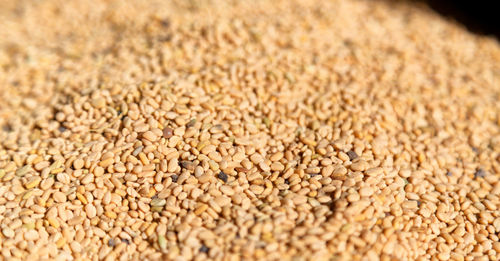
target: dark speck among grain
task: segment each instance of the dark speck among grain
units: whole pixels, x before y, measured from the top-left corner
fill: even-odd
[[[358,158],[358,157],[357,153],[352,150],[349,150],[347,153],[348,156],[350,160],[351,161],[357,158]]]
[[[218,178],[224,182],[225,184],[228,180],[228,175],[222,171],[220,171],[218,175]]]

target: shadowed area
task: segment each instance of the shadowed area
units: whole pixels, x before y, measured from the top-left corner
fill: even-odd
[[[499,17],[497,13],[496,2],[483,0],[478,1],[434,0],[417,0],[417,2],[425,3],[435,11],[444,16],[452,19],[460,23],[472,32],[479,34],[490,35],[494,35],[497,39],[500,38],[500,28],[498,25]]]

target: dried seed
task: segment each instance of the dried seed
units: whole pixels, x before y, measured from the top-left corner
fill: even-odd
[[[347,153],[348,156],[350,161],[352,161],[357,158],[358,158],[358,157],[357,153],[352,150],[349,150]]]
[[[219,171],[218,178],[224,182],[225,183],[227,183],[228,179],[227,173],[226,175],[225,173],[221,171],[220,173]]]
[[[160,249],[165,250],[167,247],[167,241],[163,235],[159,235],[158,238],[158,243],[160,247]]]
[[[34,177],[29,180],[31,181],[29,181],[25,184],[25,188],[27,189],[31,189],[38,186],[41,181],[41,178],[37,176]]]
[[[53,0],[31,7],[27,1],[6,0],[2,31],[7,37],[0,38],[0,70],[2,89],[0,102],[0,260],[123,260],[279,260],[499,260],[499,177],[500,125],[498,83],[499,43],[487,36],[476,36],[408,0],[394,7],[382,1],[258,1],[250,5],[244,1],[183,1],[146,3],[130,0],[119,4],[66,1],[64,5]],[[34,27],[44,35],[32,33]]]
[[[53,195],[54,200],[59,203],[67,202],[66,201],[66,195],[63,193],[59,191],[56,191]]]
[[[235,167],[235,170],[239,172],[245,172],[245,173],[249,171],[248,169],[240,167]]]
[[[379,167],[375,168],[373,168],[366,170],[365,174],[369,176],[377,176],[382,174],[383,173],[383,169]]]
[[[153,142],[156,141],[157,138],[155,134],[151,131],[146,131],[143,135],[144,138],[148,140]]]
[[[169,128],[170,127],[165,127],[163,130],[163,137],[167,139],[171,138],[173,135],[173,129]]]
[[[210,249],[206,246],[204,245],[202,245],[199,250],[200,252],[204,253],[208,253]]]
[[[14,230],[13,230],[10,228],[8,227],[6,227],[2,229],[2,232],[5,237],[10,238],[14,237],[15,233]]]
[[[164,199],[155,198],[153,199],[152,199],[151,203],[150,203],[152,207],[162,207],[166,204],[166,200]]]
[[[25,175],[30,171],[31,167],[28,165],[22,167],[17,170],[16,171],[16,176],[17,176],[21,177]]]
[[[182,161],[180,162],[182,167],[191,171],[194,171],[196,167],[196,166],[193,162],[187,161]]]
[[[474,174],[474,177],[477,178],[484,178],[486,175],[486,170],[485,172],[482,168],[478,168]]]

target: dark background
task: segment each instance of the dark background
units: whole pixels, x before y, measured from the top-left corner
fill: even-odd
[[[463,0],[417,0],[417,2],[423,2],[440,14],[444,16],[452,19],[462,24],[470,31],[479,34],[493,36],[500,40],[500,28],[499,24],[500,16],[500,1],[496,0],[471,0],[467,1]]]

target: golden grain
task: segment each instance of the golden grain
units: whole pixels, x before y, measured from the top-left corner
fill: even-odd
[[[94,0],[25,2],[6,0],[0,12],[0,76],[0,260],[412,260],[499,260],[500,202],[500,105],[498,97],[500,47],[495,39],[472,34],[421,7],[402,1],[306,1],[288,0],[266,1],[108,1]]]

